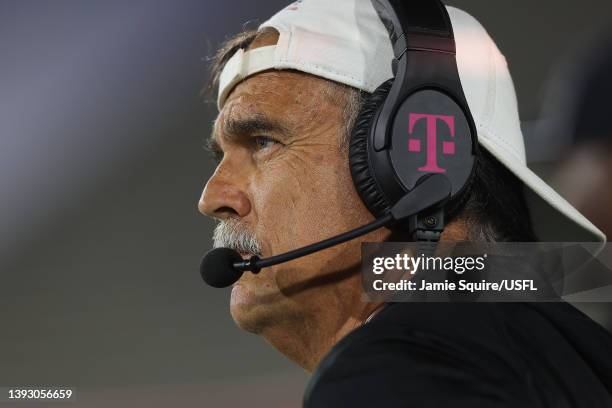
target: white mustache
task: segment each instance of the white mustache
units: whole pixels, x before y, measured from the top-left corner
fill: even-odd
[[[213,234],[213,248],[225,247],[233,249],[237,252],[260,256],[262,251],[260,242],[259,242],[254,233],[244,226],[239,220],[233,219],[227,219],[219,222],[215,228]]]

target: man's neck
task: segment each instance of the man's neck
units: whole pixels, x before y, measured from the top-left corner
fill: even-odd
[[[317,365],[323,358],[341,339],[373,318],[376,313],[382,309],[385,303],[366,303],[360,302],[353,310],[341,316],[333,316],[335,320],[324,319],[323,316],[330,316],[330,311],[323,312],[308,319],[304,319],[294,327],[272,327],[261,334],[270,344],[294,362],[309,372],[313,372]]]

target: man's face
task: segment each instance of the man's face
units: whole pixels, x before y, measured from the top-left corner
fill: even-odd
[[[339,146],[339,140],[344,130],[343,107],[328,96],[328,84],[325,80],[297,72],[285,71],[268,71],[251,77],[237,85],[231,92],[214,125],[213,140],[223,157],[205,187],[199,204],[200,212],[222,220],[237,219],[241,228],[252,232],[260,243],[263,258],[309,244],[359,226],[373,219],[356,193],[350,175],[346,150]],[[259,274],[245,273],[231,291],[231,313],[238,325],[247,330],[260,333],[273,324],[304,321],[308,316],[337,307],[353,298],[360,302],[359,291],[343,289],[359,286],[360,239],[312,255],[262,270]],[[380,241],[387,232],[383,230],[367,236],[362,240]]]

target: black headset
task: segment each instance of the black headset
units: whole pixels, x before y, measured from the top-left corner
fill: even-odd
[[[388,32],[393,49],[392,69],[395,76],[378,87],[363,105],[352,130],[349,152],[350,170],[355,187],[366,206],[375,217],[381,217],[429,174],[444,174],[451,183],[451,195],[448,200],[411,218],[408,223],[400,226],[408,231],[413,241],[437,241],[444,227],[444,217],[452,214],[464,201],[472,179],[477,145],[477,133],[462,87],[457,67],[455,42],[449,15],[441,0],[372,0],[375,9]]]

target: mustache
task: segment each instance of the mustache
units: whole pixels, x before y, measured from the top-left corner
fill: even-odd
[[[213,248],[226,247],[241,253],[247,253],[252,255],[261,256],[262,250],[262,246],[254,232],[249,229],[240,221],[236,219],[227,219],[219,222],[216,226],[213,233]]]

